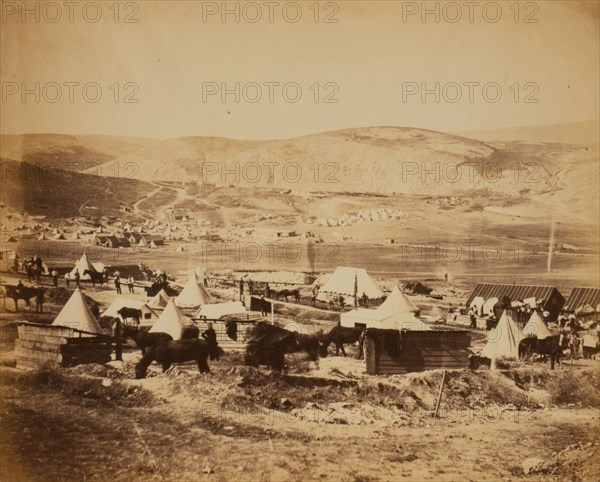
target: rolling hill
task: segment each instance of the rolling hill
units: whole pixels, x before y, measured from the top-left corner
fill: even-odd
[[[485,142],[461,136],[414,128],[390,127],[372,127],[348,129],[279,140],[240,140],[212,137],[188,137],[164,140],[100,136],[76,136],[45,134],[2,136],[2,159],[27,163],[26,171],[31,171],[32,166],[50,168],[56,175],[58,167],[75,173],[87,167],[84,177],[77,177],[76,196],[73,200],[53,187],[44,187],[60,203],[76,203],[75,207],[60,207],[58,211],[79,211],[85,195],[94,197],[90,202],[114,209],[112,199],[101,204],[102,192],[108,192],[127,203],[138,201],[157,187],[155,183],[166,182],[212,185],[219,187],[275,188],[303,196],[315,192],[344,193],[407,194],[468,197],[474,194],[506,197],[516,200],[532,199],[585,221],[596,222],[598,215],[598,203],[590,203],[598,194],[598,143],[582,144],[557,142],[575,139],[574,132],[591,139],[588,122],[570,125],[523,128],[523,140],[515,141],[498,140]],[[9,193],[2,197],[25,207],[39,209],[41,193],[33,195],[26,177],[22,187],[10,186]],[[163,189],[163,195],[181,196],[172,202],[195,202],[192,196],[182,196],[180,191]],[[146,210],[159,201],[155,198],[139,205]],[[535,141],[540,138],[557,140],[553,142]],[[122,186],[130,186],[124,194]],[[15,193],[20,189],[21,200]],[[33,191],[42,189],[36,184]]]
[[[82,171],[150,146],[154,145],[160,141],[150,139],[107,136],[82,136],[51,134],[24,134],[20,135],[0,135],[0,158],[26,162],[32,165],[70,171]]]
[[[220,138],[191,137],[167,140],[136,152],[125,155],[99,167],[104,171],[115,162],[122,166],[136,166],[135,178],[144,180],[193,181],[219,185],[238,185],[244,187],[280,187],[303,193],[316,191],[345,192],[447,194],[463,190],[485,189],[516,196],[525,187],[530,191],[540,193],[553,188],[549,183],[551,174],[542,169],[540,181],[534,186],[524,186],[511,171],[514,161],[513,156],[507,156],[502,150],[476,140],[422,129],[391,127],[370,127],[327,132],[291,139],[264,141],[243,141]]]
[[[53,218],[62,218],[80,216],[113,216],[119,214],[121,206],[130,206],[154,187],[143,181],[124,179],[115,179],[36,166],[25,162],[8,161],[3,159],[3,179],[0,200],[3,204],[32,215],[41,215]]]

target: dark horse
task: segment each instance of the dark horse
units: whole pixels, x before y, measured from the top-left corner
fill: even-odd
[[[152,297],[162,290],[163,288],[167,294],[172,297],[178,295],[179,293],[178,291],[170,286],[168,282],[164,282],[160,281],[160,282],[155,281],[148,287],[144,287],[147,296]]]
[[[15,311],[18,311],[18,300],[20,299],[24,300],[27,307],[30,307],[30,300],[35,297],[41,290],[42,294],[45,290],[45,288],[39,288],[24,286],[20,288],[10,285],[6,285],[5,288],[6,292],[6,296],[12,298],[15,304]]]
[[[130,325],[122,324],[122,330],[121,335],[123,340],[129,337],[135,341],[137,346],[141,349],[143,355],[146,349],[152,346],[161,340],[172,341],[173,339],[171,335],[162,332],[150,333],[150,327],[138,328]],[[199,338],[199,328],[195,325],[187,325],[182,330],[181,335],[181,339],[190,339]]]
[[[288,290],[290,289],[285,289],[278,291],[274,290],[270,290],[272,295],[275,299],[279,299],[280,297],[284,297],[286,302],[288,302],[288,297],[293,296],[295,300],[296,303],[299,303],[300,299],[300,293],[298,289]]]
[[[139,309],[125,307],[120,308],[117,312],[121,317],[123,320],[128,319],[134,319],[138,325],[139,325],[142,314],[141,310]]]
[[[318,340],[312,335],[302,335],[268,323],[259,322],[250,330],[245,353],[245,365],[252,366],[266,365],[277,371],[282,371],[284,367],[284,359],[286,353],[293,353],[301,351],[306,351],[311,359],[316,360],[317,356]],[[314,337],[309,339],[304,337]]]
[[[550,358],[551,369],[553,370],[556,362],[560,365],[560,359],[563,353],[564,348],[560,344],[560,335],[555,335],[543,339],[539,339],[536,337],[528,337],[522,340],[519,344],[518,350],[520,359],[527,358],[533,354],[537,354],[547,356]]]
[[[160,340],[152,346],[148,347],[145,353],[141,359],[136,365],[135,370],[135,375],[136,379],[145,378],[148,366],[154,361],[159,362],[162,366],[163,373],[170,368],[172,363],[181,363],[189,361],[196,361],[199,371],[203,373],[210,371],[207,361],[209,354],[209,348],[206,341],[195,338],[174,341]]]
[[[92,285],[95,287],[96,284],[99,284],[101,288],[105,282],[106,281],[103,273],[100,273],[94,270],[84,270],[83,275],[89,275],[91,279]]]
[[[344,327],[337,325],[331,331],[321,337],[320,355],[323,357],[327,357],[327,352],[329,345],[333,342],[336,346],[336,355],[339,355],[340,349],[344,357],[346,355],[343,344],[354,343],[361,340],[361,336],[364,331],[364,327]],[[362,352],[363,350],[362,343],[359,343],[359,358],[362,358]]]
[[[168,334],[159,332],[160,333],[149,333],[149,327],[139,328],[130,325],[122,324],[121,327],[121,335],[123,340],[130,338],[135,341],[136,344],[141,350],[143,356],[145,354],[145,350],[161,340],[172,341],[172,336]]]

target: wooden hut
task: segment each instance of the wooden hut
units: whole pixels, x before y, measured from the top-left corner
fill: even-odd
[[[24,322],[18,327],[18,338],[16,342],[17,369],[36,368],[44,364],[49,363],[61,366],[71,366],[88,363],[105,363],[111,360],[112,346],[112,336],[86,332],[75,328],[61,326]]]
[[[367,374],[397,374],[441,368],[458,369],[469,367],[469,359],[470,333],[466,331],[448,331],[434,330],[424,331],[370,329],[366,330],[365,345],[365,355]]]

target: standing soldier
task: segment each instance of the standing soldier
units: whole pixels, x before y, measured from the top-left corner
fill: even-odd
[[[114,282],[117,294],[122,294],[121,289],[121,287],[120,278],[118,274],[115,277]]]
[[[239,283],[239,300],[243,302],[243,298],[244,282],[242,278],[240,278]]]
[[[70,277],[69,273],[65,273],[65,274],[64,278],[66,287],[69,288],[70,286]]]
[[[77,268],[75,271],[74,277],[76,284],[77,288],[81,287],[80,286],[80,274]]]
[[[134,293],[134,280],[132,276],[133,275],[129,275],[127,282],[129,291],[129,293]]]
[[[43,313],[43,305],[45,301],[44,293],[44,289],[40,288],[39,288],[36,295],[36,313]]]
[[[474,329],[477,328],[476,319],[475,309],[473,308],[471,308],[470,313],[470,328]]]
[[[53,286],[56,287],[58,286],[58,273],[56,269],[53,269],[51,273],[53,281]]]

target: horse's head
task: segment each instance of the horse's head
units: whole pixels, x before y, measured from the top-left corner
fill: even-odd
[[[328,353],[328,349],[329,343],[327,342],[319,342],[318,349],[318,353],[320,357],[325,358],[326,358]]]

